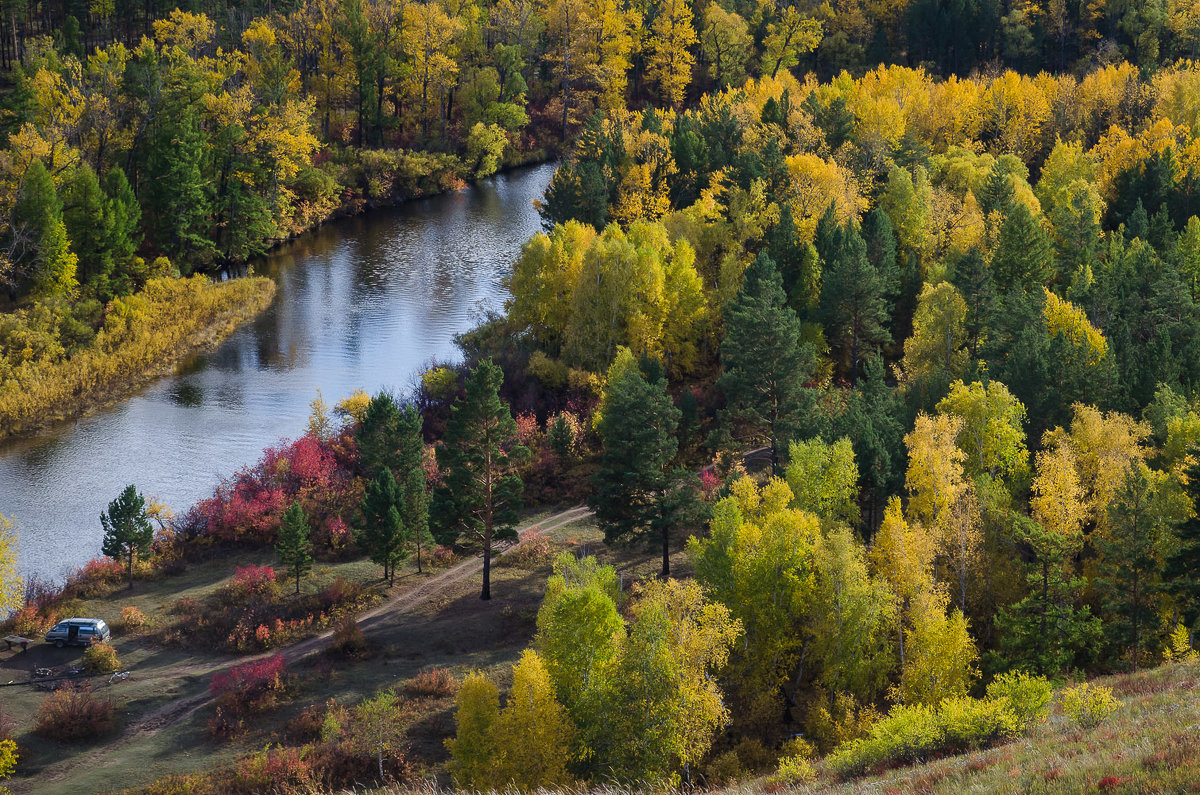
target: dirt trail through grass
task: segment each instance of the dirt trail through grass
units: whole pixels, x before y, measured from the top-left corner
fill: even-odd
[[[213,701],[213,697],[206,688],[201,693],[173,700],[153,710],[127,726],[119,737],[88,753],[47,767],[31,783],[61,782],[82,765],[95,765],[101,759],[116,752],[130,743],[187,719]],[[416,586],[393,596],[381,604],[358,615],[356,621],[368,636],[386,620],[411,612],[463,580],[482,572],[482,557],[472,557],[437,574]],[[176,678],[211,674],[279,653],[290,666],[327,648],[333,634],[331,630],[279,650],[241,657],[222,664],[183,664],[162,669],[156,673],[156,677]],[[591,516],[591,511],[582,505],[550,516],[519,529],[521,539],[531,538]],[[516,544],[510,543],[498,546],[492,557],[500,556]]]

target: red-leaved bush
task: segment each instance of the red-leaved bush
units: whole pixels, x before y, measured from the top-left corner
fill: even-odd
[[[313,539],[319,548],[339,550],[348,545],[350,534],[340,516],[356,506],[359,496],[352,474],[355,452],[342,436],[325,441],[307,433],[298,439],[267,448],[257,463],[241,470],[218,485],[212,496],[196,503],[180,521],[179,526],[190,536],[205,536],[218,541],[264,543],[274,542],[283,512],[293,501],[301,501],[313,530]]]
[[[259,566],[250,564],[236,569],[229,586],[232,592],[243,599],[257,598],[267,600],[273,600],[278,594],[278,585],[276,581],[276,573],[272,566]]]
[[[272,708],[276,705],[278,697],[287,690],[286,664],[281,654],[246,663],[214,675],[209,691],[216,696],[216,711],[208,726],[209,735],[215,739],[228,739],[245,731],[248,717]]]
[[[272,656],[245,663],[214,675],[209,689],[214,696],[221,696],[235,691],[242,699],[251,699],[264,692],[283,689],[286,667],[282,654],[276,654]]]

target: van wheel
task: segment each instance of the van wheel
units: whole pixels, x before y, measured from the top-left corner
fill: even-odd
[[[55,643],[56,648],[60,649],[65,647],[64,641],[58,639]]]

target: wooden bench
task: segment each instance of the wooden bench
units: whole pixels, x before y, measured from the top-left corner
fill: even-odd
[[[16,644],[20,645],[23,651],[27,650],[28,645],[35,642],[34,640],[15,635],[12,635],[2,638],[7,645],[7,649],[11,650],[13,645]]]

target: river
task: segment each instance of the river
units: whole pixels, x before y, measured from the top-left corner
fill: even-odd
[[[0,512],[16,520],[21,573],[58,579],[101,552],[100,512],[129,483],[165,502],[179,514],[210,491],[219,479],[256,460],[264,446],[302,434],[318,389],[330,406],[359,388],[373,393],[384,387],[406,391],[429,361],[459,358],[452,337],[474,326],[485,311],[500,308],[507,295],[503,281],[525,240],[539,229],[540,221],[532,202],[543,194],[555,167],[549,163],[503,174],[468,189],[334,222],[280,248],[255,266],[255,273],[272,277],[279,287],[273,303],[257,320],[233,333],[217,350],[196,357],[134,397],[112,407],[0,447]]]

